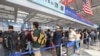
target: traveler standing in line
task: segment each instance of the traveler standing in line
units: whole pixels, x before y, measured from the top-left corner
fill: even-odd
[[[96,33],[97,37],[97,41],[98,39],[100,41],[99,37],[99,33],[98,29]]]
[[[18,33],[15,31],[14,30],[13,26],[8,26],[8,31],[3,32],[2,36],[3,38],[3,44],[5,51],[5,56],[8,55],[13,52],[17,52],[16,51],[17,46],[16,45],[20,39]]]
[[[28,31],[27,29],[23,29],[21,33],[20,34],[21,46],[23,48],[21,48],[23,52],[25,51],[26,47],[26,37],[25,39],[26,35],[27,37]]]
[[[83,44],[84,37],[84,34],[82,30],[80,30],[81,37],[80,38],[80,47],[83,47],[84,42]]]
[[[0,37],[2,34],[2,30],[0,30]]]
[[[69,29],[69,40],[67,41],[71,42],[75,42],[76,37],[76,33],[71,26]]]
[[[32,44],[33,50],[40,50],[41,45],[37,42],[37,38],[38,39],[40,34],[40,30],[38,29],[39,25],[39,23],[38,22],[34,22],[33,25],[33,32],[31,32],[33,42],[32,40]],[[34,56],[41,56],[41,52],[39,51],[35,52],[34,51]]]
[[[98,39],[100,43],[100,30],[98,30]],[[99,45],[100,47],[100,44]]]
[[[64,42],[65,40],[65,30],[64,32],[63,27],[61,27],[62,35],[62,43],[66,43]]]
[[[97,35],[96,34],[96,30],[94,30],[94,43],[96,43]]]
[[[75,45],[76,33],[72,27],[69,27],[69,33],[68,31],[69,34],[68,43],[74,43],[72,44],[74,48],[72,49],[74,53],[75,51]]]
[[[51,32],[49,28],[46,33],[47,37],[46,47],[50,47],[51,36]]]
[[[81,38],[80,30],[76,30],[76,44],[75,42],[76,46],[76,53],[79,54],[80,42],[80,36]]]
[[[2,45],[3,43],[3,38],[1,37],[2,35],[2,30],[0,30],[0,56],[4,56],[4,49]]]
[[[65,31],[65,42],[68,42],[69,38],[69,31]]]
[[[91,30],[90,34],[91,40],[91,45],[93,45],[95,41],[95,34],[94,30]]]
[[[53,41],[54,45],[60,45],[62,41],[62,32],[60,26],[56,26],[56,31],[54,33],[53,37]],[[56,54],[57,56],[61,56],[61,51],[60,46],[58,47],[56,47]]]
[[[26,42],[26,50],[29,50],[27,51],[32,50],[31,42],[34,41],[32,39],[31,32],[33,30],[30,30],[29,32],[28,30],[26,37],[25,36]]]
[[[84,35],[84,43],[86,46],[87,48],[89,43],[88,40],[89,36],[88,31],[88,29],[84,29],[83,31]]]
[[[3,38],[1,37],[2,35],[2,30],[0,30],[0,45],[3,41]]]

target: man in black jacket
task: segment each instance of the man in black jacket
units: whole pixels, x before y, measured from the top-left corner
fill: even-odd
[[[3,38],[1,36],[2,34],[2,30],[0,30],[0,56],[4,56],[4,49],[2,45],[3,41]]]
[[[1,45],[3,40],[1,36],[2,36],[2,30],[0,30],[0,43]]]
[[[28,33],[27,29],[22,29],[24,30],[20,33],[20,37],[21,43],[22,51],[25,51],[26,47],[26,37]]]
[[[16,47],[16,45],[18,41],[19,40],[21,39],[17,36],[19,36],[18,33],[13,30],[13,26],[9,26],[8,29],[8,31],[3,32],[2,36],[3,40],[3,44],[5,51],[5,56],[8,55],[9,55],[9,53],[17,51],[16,50],[17,45]]]
[[[62,32],[60,26],[56,26],[56,31],[54,33],[53,39],[53,43],[56,45],[60,45],[62,42],[62,35],[63,37]],[[58,47],[56,47],[56,52],[57,56],[61,56],[61,51],[60,46]]]

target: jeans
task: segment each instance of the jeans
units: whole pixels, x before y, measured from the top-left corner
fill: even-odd
[[[87,45],[89,44],[88,41],[89,43],[88,38],[85,38],[84,40],[84,44]]]
[[[31,42],[29,41],[28,43],[27,41],[27,45],[26,50],[27,50],[31,51],[32,49]]]
[[[14,50],[5,49],[4,52],[5,50],[5,56],[11,56],[11,54],[17,52]]]
[[[80,40],[76,40],[75,46],[77,51],[80,47],[79,43],[80,45]]]
[[[95,44],[94,43],[94,36],[91,36],[91,45]]]

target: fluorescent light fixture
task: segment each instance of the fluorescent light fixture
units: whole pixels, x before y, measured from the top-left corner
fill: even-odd
[[[20,18],[16,18],[18,19],[17,20],[22,21],[24,20]]]
[[[13,19],[12,22],[15,22]]]
[[[9,23],[11,20],[8,20]]]
[[[18,11],[18,13],[27,14],[28,16],[29,13],[22,11]]]

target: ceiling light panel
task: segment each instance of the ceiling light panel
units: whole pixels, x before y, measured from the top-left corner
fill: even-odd
[[[28,15],[29,13],[22,11],[18,11],[18,13],[23,14],[24,14]]]

